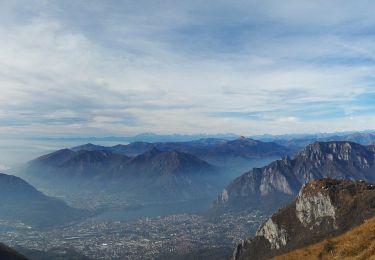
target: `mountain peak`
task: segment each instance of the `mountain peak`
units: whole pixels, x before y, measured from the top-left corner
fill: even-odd
[[[134,158],[140,157],[149,159],[158,155],[164,152],[160,150],[154,146],[152,146],[151,149],[150,149],[142,154]]]
[[[88,144],[81,145],[71,148],[72,151],[97,151],[109,149],[107,147],[99,145],[97,145],[90,143],[86,143]]]
[[[342,161],[342,160],[346,161],[353,160],[360,157],[367,157],[365,156],[372,152],[366,147],[359,144],[347,141],[339,141],[321,142],[317,141],[309,145],[299,154],[303,157],[308,158],[311,160],[319,161],[320,160],[328,159],[332,161],[337,160]]]
[[[291,201],[304,184],[312,180],[325,178],[365,180],[371,182],[375,181],[375,177],[373,173],[375,169],[374,151],[367,147],[355,143],[344,141],[337,142],[316,142],[308,146],[295,157],[292,159],[285,157],[281,160],[277,160],[262,168],[255,168],[236,179],[225,188],[224,196],[219,197],[215,205],[219,207],[224,207],[228,209],[237,209],[238,206],[247,209],[257,207],[264,202],[278,207],[287,201]],[[258,202],[262,199],[262,203]]]
[[[247,137],[242,136],[232,141],[227,141],[230,142],[238,142],[247,143],[251,143],[255,144],[262,143],[259,141],[255,140],[251,138],[247,138]]]
[[[65,148],[51,153],[46,155],[41,156],[35,159],[28,163],[35,164],[43,164],[47,162],[51,165],[57,166],[58,165],[68,160],[74,156],[75,154],[76,156],[76,152],[70,149]]]

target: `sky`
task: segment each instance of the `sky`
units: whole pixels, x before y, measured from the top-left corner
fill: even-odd
[[[305,1],[301,0],[271,1],[215,1],[201,0],[197,1],[91,0],[37,1],[1,0],[0,5],[0,137],[123,136],[147,132],[163,134],[233,133],[245,135],[328,132],[375,129],[375,28],[375,1]]]

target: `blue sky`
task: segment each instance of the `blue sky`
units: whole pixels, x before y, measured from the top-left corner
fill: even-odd
[[[0,136],[87,136],[130,135],[144,132],[193,134],[198,133],[235,133],[243,135],[324,132],[375,129],[375,19],[373,12],[375,5],[373,1],[145,1],[72,1],[32,1],[5,0],[0,2]]]

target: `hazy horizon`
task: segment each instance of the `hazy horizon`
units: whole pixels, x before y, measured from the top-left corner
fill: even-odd
[[[127,144],[135,141],[156,142],[179,142],[195,140],[203,138],[224,138],[229,140],[241,137],[241,135],[233,133],[219,134],[211,134],[204,133],[187,135],[189,134],[182,134],[160,135],[153,133],[141,133],[137,135],[120,136],[122,135],[112,136],[72,136],[50,137],[34,137],[22,138],[15,136],[8,138],[0,137],[0,153],[2,156],[0,159],[0,172],[5,172],[15,166],[18,166],[40,156],[60,149],[69,148],[89,143],[106,146],[113,146],[119,144]],[[353,133],[374,133],[373,129],[363,131],[328,132],[303,133],[297,134],[275,135],[266,134],[262,135],[246,136],[244,137],[263,140],[259,137],[270,138],[283,138],[281,139],[296,138],[312,137],[315,135],[320,136],[343,135]]]
[[[138,133],[151,132],[161,134],[236,133],[243,135],[330,132],[375,129],[374,50],[373,44],[375,19],[372,13],[374,3],[367,1],[354,2],[328,1],[261,1],[190,1],[178,4],[172,1],[26,1],[3,1],[0,5],[0,80],[1,84],[0,105],[0,136],[17,138],[30,137],[134,135]]]

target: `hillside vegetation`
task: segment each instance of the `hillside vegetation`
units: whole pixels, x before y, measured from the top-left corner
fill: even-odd
[[[339,236],[329,239],[324,240],[316,244],[296,250],[278,257],[273,258],[274,260],[321,259],[356,259],[360,260],[375,259],[375,217],[367,221],[363,224]]]

